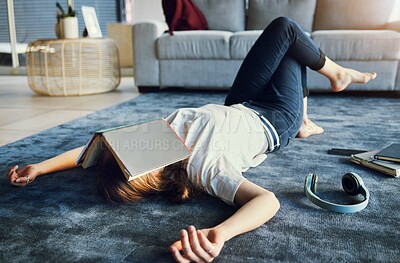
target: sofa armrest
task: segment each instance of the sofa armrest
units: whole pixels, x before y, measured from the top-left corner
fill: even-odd
[[[398,31],[400,32],[400,20],[396,20],[398,21],[393,21],[388,23],[385,25],[385,29],[391,30]]]
[[[159,62],[157,56],[156,45],[156,41],[168,28],[167,24],[164,22],[156,20],[150,20],[134,24],[132,38],[133,36],[133,41],[134,73],[135,82],[136,86],[160,86]]]

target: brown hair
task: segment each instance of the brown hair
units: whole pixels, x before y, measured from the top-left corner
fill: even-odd
[[[97,188],[100,194],[104,196],[109,201],[114,202],[135,203],[144,198],[152,197],[160,194],[164,195],[172,201],[178,203],[182,203],[186,201],[194,195],[196,190],[192,183],[189,181],[187,173],[183,166],[185,161],[181,161],[165,167],[161,172],[159,171],[149,173],[130,181],[127,180],[114,157],[109,150],[105,150],[102,157],[99,162],[97,169]]]

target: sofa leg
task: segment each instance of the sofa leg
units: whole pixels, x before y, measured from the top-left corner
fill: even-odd
[[[138,89],[140,93],[147,93],[156,92],[160,91],[160,87],[158,86],[138,86]]]

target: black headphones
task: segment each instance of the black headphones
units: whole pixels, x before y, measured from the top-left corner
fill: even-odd
[[[342,178],[342,186],[344,190],[347,194],[352,195],[362,194],[365,199],[361,203],[349,205],[345,205],[332,203],[321,199],[316,195],[317,191],[317,186],[318,176],[312,173],[308,175],[305,180],[304,189],[305,195],[315,204],[321,207],[331,211],[342,213],[352,213],[360,211],[366,207],[369,201],[369,197],[370,195],[368,190],[365,186],[362,179],[358,174],[351,172],[345,174]]]

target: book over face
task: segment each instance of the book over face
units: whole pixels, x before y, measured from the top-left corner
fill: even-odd
[[[97,164],[105,149],[110,150],[124,174],[129,181],[150,172],[185,159],[189,157],[191,153],[182,140],[170,126],[166,120],[162,119],[139,124],[130,125],[103,130],[96,132],[86,146],[78,158],[77,164],[82,164],[82,168],[87,168]]]

